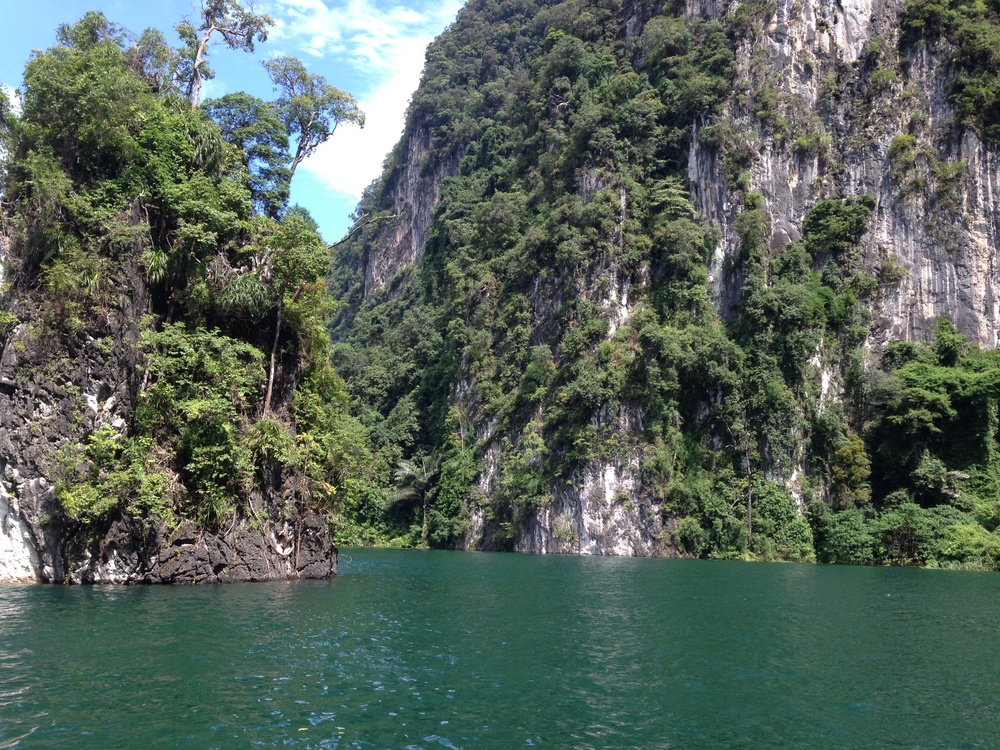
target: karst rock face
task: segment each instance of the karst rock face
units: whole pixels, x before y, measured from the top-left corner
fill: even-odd
[[[991,349],[997,344],[1000,225],[1000,158],[996,147],[955,114],[953,48],[944,39],[902,39],[904,3],[898,0],[848,0],[834,5],[806,0],[749,3],[693,1],[684,4],[473,2],[429,51],[422,86],[415,95],[404,136],[363,206],[373,218],[340,253],[340,290],[350,305],[335,332],[358,347],[356,321],[379,309],[389,321],[417,297],[440,311],[444,341],[453,341],[446,400],[476,446],[476,481],[460,546],[590,554],[655,555],[680,553],[676,505],[655,465],[668,451],[656,439],[651,395],[640,386],[577,406],[556,376],[547,395],[503,401],[492,389],[516,389],[532,358],[510,356],[511,347],[543,352],[564,369],[579,346],[590,347],[605,394],[613,388],[602,349],[632,334],[639,358],[649,351],[639,329],[675,272],[660,254],[637,250],[633,233],[655,236],[658,225],[649,197],[667,172],[682,181],[693,209],[710,233],[704,286],[716,320],[738,332],[748,270],[740,217],[753,207],[763,218],[765,244],[775,253],[802,240],[805,217],[820,200],[864,198],[872,208],[850,262],[877,280],[863,298],[869,321],[858,351],[875,358],[891,340],[927,341],[937,320],[945,316],[972,341]],[[669,64],[655,68],[657,54],[682,64],[685,41],[716,27],[729,36],[727,87],[708,108],[672,104]],[[829,478],[797,448],[782,451],[760,440],[760,474],[784,487],[800,515],[807,495],[828,497]],[[844,369],[830,358],[830,339],[817,343],[802,368],[811,392],[799,402],[798,413],[844,407]],[[707,380],[675,422],[681,432],[710,422],[722,396]],[[558,442],[570,407],[593,439],[574,461],[551,466],[571,449]],[[639,113],[641,100],[653,110],[663,103],[689,119],[630,127],[621,112]],[[734,450],[738,440],[718,421],[698,438],[710,450]],[[584,226],[573,239],[560,240],[559,219],[532,229],[525,215],[561,211],[563,226]],[[601,329],[583,343],[567,341],[584,307]],[[542,477],[541,500],[523,502],[525,470]],[[506,321],[470,345],[468,331],[487,329],[498,314]],[[431,392],[411,378],[397,394]],[[671,146],[643,150],[642,144],[659,137]],[[600,204],[604,213],[590,225],[586,210]],[[503,267],[502,253],[509,250],[517,268]],[[788,425],[804,446],[808,430]],[[441,360],[413,358],[418,366]],[[605,61],[578,60],[591,53]]]
[[[817,154],[776,141],[751,107],[730,101],[723,116],[740,133],[750,133],[755,147],[750,172],[750,187],[763,196],[775,246],[800,239],[802,220],[810,206],[822,198],[869,194],[877,201],[863,245],[864,261],[875,269],[888,260],[906,269],[895,290],[879,295],[873,344],[893,339],[922,340],[938,317],[948,316],[964,334],[990,348],[998,342],[997,250],[1000,245],[1000,208],[997,195],[1000,171],[996,149],[989,150],[971,129],[957,127],[947,91],[951,81],[945,55],[925,45],[898,53],[902,2],[851,2],[832,4],[780,1],[761,42],[742,45],[737,58],[747,80],[764,79],[802,115],[818,117],[828,138]],[[696,205],[723,233],[712,270],[713,298],[723,312],[732,305],[736,286],[724,266],[734,252],[734,207],[725,189],[717,150],[700,148],[696,138],[690,153],[688,173]],[[720,12],[715,4],[688,4],[687,14],[709,17]],[[944,164],[961,165],[954,180],[944,177]],[[921,155],[908,165],[907,156],[917,151]]]
[[[741,40],[737,46],[738,81],[748,87],[766,85],[773,89],[786,119],[809,119],[818,143],[789,143],[758,117],[756,104],[734,92],[711,123],[728,123],[752,151],[748,164],[748,188],[762,195],[774,246],[801,239],[802,220],[818,199],[871,194],[877,203],[863,243],[864,261],[877,270],[887,259],[905,270],[893,292],[878,295],[876,340],[923,338],[941,315],[953,319],[960,331],[985,346],[997,345],[1000,308],[996,255],[1000,242],[1000,155],[982,142],[973,129],[958,126],[947,92],[953,76],[945,49],[923,43],[899,50],[902,2],[855,0],[834,4],[779,1],[758,36]],[[396,150],[403,156],[384,178],[394,217],[365,256],[365,296],[383,293],[398,271],[418,264],[431,231],[444,179],[457,175],[467,143],[458,138],[444,145],[434,142],[434,127],[418,109],[411,114],[410,127]],[[693,204],[721,234],[710,273],[713,303],[726,316],[739,293],[739,282],[728,269],[739,245],[733,225],[739,210],[738,197],[724,174],[720,148],[699,143],[698,132],[706,123],[694,120],[687,169]],[[625,43],[640,36],[643,24],[656,16],[625,4],[613,19]],[[687,18],[723,19],[735,12],[740,3],[689,2],[683,12]],[[626,274],[601,300],[611,317],[621,318],[629,308]],[[608,187],[595,177],[582,173],[577,186],[582,192]],[[906,146],[913,163],[892,144],[901,134],[914,137]],[[962,165],[954,172],[941,169],[941,165]]]
[[[124,584],[141,583],[185,584],[327,578],[337,574],[337,554],[325,519],[313,511],[285,501],[274,486],[265,484],[239,503],[243,510],[221,527],[208,528],[190,521],[140,518],[128,513],[112,512],[100,522],[85,528],[62,515],[55,493],[62,461],[79,454],[79,445],[101,427],[125,433],[134,407],[135,389],[141,384],[142,372],[136,351],[138,306],[145,303],[142,281],[132,278],[133,286],[122,288],[119,313],[71,342],[40,341],[29,323],[23,323],[8,335],[0,362],[0,581]],[[15,308],[23,320],[32,321],[38,310],[29,294]]]

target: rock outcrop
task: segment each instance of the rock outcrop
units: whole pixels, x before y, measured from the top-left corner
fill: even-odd
[[[102,427],[126,433],[141,379],[137,324],[145,303],[140,282],[123,289],[117,308],[108,320],[67,341],[50,333],[40,322],[40,310],[27,295],[15,308],[23,320],[5,339],[0,357],[0,581],[130,584],[135,583],[218,583],[331,577],[337,573],[337,555],[325,518],[263,487],[240,502],[237,513],[217,530],[183,520],[166,521],[153,517],[140,518],[118,509],[85,526],[62,514],[55,492],[61,463],[76,456],[87,437]]]
[[[113,522],[101,538],[86,545],[69,544],[62,552],[65,579],[73,583],[98,584],[128,584],[132,583],[173,584],[235,583],[297,579],[325,579],[337,574],[337,566],[325,520],[311,511],[298,512],[293,508],[279,524],[270,523],[262,530],[261,525],[236,522],[229,529],[213,532],[185,520],[175,529],[162,522],[153,524],[132,518],[121,518]]]
[[[770,531],[784,548],[759,544],[752,554],[803,559],[814,546],[808,505],[823,500],[832,512],[854,509],[855,499],[914,503],[920,492],[912,465],[895,487],[882,486],[867,472],[885,451],[874,424],[897,417],[887,411],[901,387],[878,390],[901,364],[881,357],[890,341],[928,342],[946,317],[970,341],[995,349],[1000,331],[1000,157],[986,127],[955,111],[960,62],[945,30],[903,26],[922,6],[902,0],[689,0],[685,3],[473,2],[431,50],[406,133],[365,210],[382,213],[386,223],[347,245],[338,283],[351,303],[338,326],[359,401],[370,403],[370,422],[392,437],[411,411],[434,426],[405,434],[400,453],[462,450],[477,467],[458,525],[467,531],[458,546],[538,552],[637,555],[742,554],[754,544],[754,497],[774,500]],[[810,233],[805,224],[853,206],[862,217],[856,232],[838,218]],[[832,487],[848,474],[862,491],[838,504]],[[998,28],[993,10],[979,31]]]
[[[203,109],[182,100],[164,66],[176,51],[158,41],[156,73],[131,33],[97,11],[59,27],[53,48],[30,55],[14,107],[0,95],[0,459],[0,579],[102,583],[239,581],[331,576],[337,568],[327,515],[351,451],[334,433],[348,407],[329,363],[326,282],[331,254],[309,216],[287,208],[287,187],[295,164],[277,133],[276,113],[245,94]],[[340,117],[358,119],[353,97],[342,95],[343,112],[327,112],[314,124],[328,138]],[[345,442],[364,447],[364,437]]]

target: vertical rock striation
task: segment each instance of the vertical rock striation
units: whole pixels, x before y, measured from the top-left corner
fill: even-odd
[[[775,247],[800,238],[802,217],[818,199],[870,195],[878,202],[864,245],[863,262],[875,272],[890,261],[904,271],[897,288],[876,300],[875,345],[894,339],[925,340],[935,320],[945,315],[974,340],[990,347],[997,345],[1000,229],[1000,161],[971,130],[956,127],[946,90],[950,76],[943,53],[926,46],[898,57],[900,1],[852,0],[836,4],[780,0],[762,39],[745,42],[739,52],[740,76],[752,89],[766,85],[777,88],[783,114],[803,135],[816,136],[814,146],[776,141],[774,131],[737,97],[728,103],[721,119],[755,144],[748,188],[763,196]],[[713,297],[722,314],[730,314],[741,282],[733,268],[739,240],[733,228],[738,200],[728,188],[717,149],[701,147],[696,137],[691,149],[688,172],[696,205],[722,233],[712,267]],[[713,17],[721,11],[715,4],[689,3],[688,14]],[[952,164],[957,171],[942,180],[940,166]],[[914,137],[902,154],[899,136]],[[918,152],[915,163],[906,168],[899,164]]]
[[[660,248],[629,256],[639,224],[650,240],[670,218],[661,165],[672,158],[684,166],[692,205],[716,238],[708,262],[708,296],[732,343],[747,274],[739,216],[753,204],[766,216],[766,242],[775,254],[802,240],[804,218],[820,200],[872,197],[874,205],[854,261],[874,280],[866,351],[877,353],[892,340],[927,341],[937,318],[946,317],[975,342],[994,348],[1000,335],[1000,157],[971,130],[958,124],[948,95],[953,72],[944,44],[900,44],[901,0],[778,0],[773,4],[693,0],[675,8],[627,3],[471,4],[428,59],[436,72],[433,91],[450,91],[446,102],[467,109],[446,150],[434,139],[423,102],[378,189],[377,207],[396,219],[352,244],[367,296],[353,306],[372,310],[402,290],[440,313],[442,339],[455,331],[447,398],[478,437],[477,476],[464,546],[536,552],[634,555],[681,554],[666,491],[683,449],[656,444],[644,393],[630,392],[573,415],[600,447],[548,482],[545,494],[519,502],[501,499],[516,482],[513,474],[536,471],[556,452],[574,452],[551,438],[565,425],[545,421],[566,407],[567,396],[529,405],[491,389],[516,390],[529,358],[522,356],[505,382],[500,375],[515,345],[570,370],[580,345],[571,335],[578,310],[593,315],[588,354],[644,352],[643,323],[659,313],[667,347],[677,345],[680,327],[664,321],[666,274],[679,272]],[[664,146],[656,164],[641,164],[629,149],[646,137],[600,113],[590,93],[614,79],[623,91],[649,84],[647,26],[673,13],[691,24],[658,26],[659,43],[682,49],[686,35],[712,21],[738,41],[731,90],[712,113],[676,127],[687,151],[680,160]],[[830,342],[818,338],[803,358],[816,403],[797,406],[794,450],[760,441],[761,477],[784,488],[801,521],[808,492],[824,492],[807,455],[806,412],[841,411],[844,385]],[[738,447],[740,419],[717,415],[723,388],[714,372],[698,382],[697,406],[675,414],[671,427],[701,440],[708,452],[737,452],[733,484],[755,482],[749,448]],[[516,224],[518,200],[577,229],[603,210],[592,244],[563,242],[558,221]],[[572,67],[601,44],[597,17],[614,29],[602,73],[577,86],[589,72]],[[461,56],[484,36],[468,31],[488,17],[496,47],[478,51],[483,70]],[[512,330],[476,337],[495,322],[477,317],[483,309],[511,311]],[[650,467],[659,449],[674,463],[654,489]],[[440,72],[443,49],[459,60],[450,79]],[[498,90],[532,93],[492,110],[485,102],[507,102]],[[412,377],[405,395],[432,398]],[[670,99],[669,70],[655,95]],[[502,255],[507,251],[527,268],[506,267]],[[749,9],[745,32],[733,19]],[[505,162],[498,155],[505,148],[520,155]],[[701,316],[696,299],[682,313]],[[480,246],[490,246],[493,257],[476,256]],[[600,361],[606,381],[614,363]],[[563,188],[566,200],[550,199]]]

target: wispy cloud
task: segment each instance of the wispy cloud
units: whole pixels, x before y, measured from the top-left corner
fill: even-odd
[[[371,0],[272,0],[268,10],[277,21],[270,38],[279,46],[294,48],[300,56],[314,59],[309,68],[322,72],[321,62],[332,59],[353,69],[354,77],[363,84],[353,92],[366,116],[366,128],[343,127],[309,159],[303,164],[326,188],[341,198],[357,200],[366,186],[379,175],[384,158],[401,135],[407,103],[418,84],[427,44],[452,21],[463,2],[459,0],[428,1],[422,0],[406,5],[389,5],[381,7]]]
[[[425,7],[418,7],[418,3],[381,7],[372,0],[271,0],[276,24],[271,37],[277,41],[288,40],[297,44],[305,52],[314,56],[334,55],[368,72],[371,65],[383,71],[390,69],[400,47],[407,47],[413,39],[422,39],[425,44],[453,18],[461,4],[457,2],[432,3],[421,0]]]

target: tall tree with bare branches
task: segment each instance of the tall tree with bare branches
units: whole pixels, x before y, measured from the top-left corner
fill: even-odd
[[[274,22],[270,15],[254,13],[252,4],[246,9],[235,0],[201,0],[201,23],[197,28],[187,19],[175,27],[184,43],[179,64],[178,77],[187,82],[187,92],[193,109],[198,107],[201,88],[204,80],[211,79],[214,74],[208,64],[209,44],[213,35],[219,34],[230,49],[253,52],[255,42],[266,42],[268,29]]]

